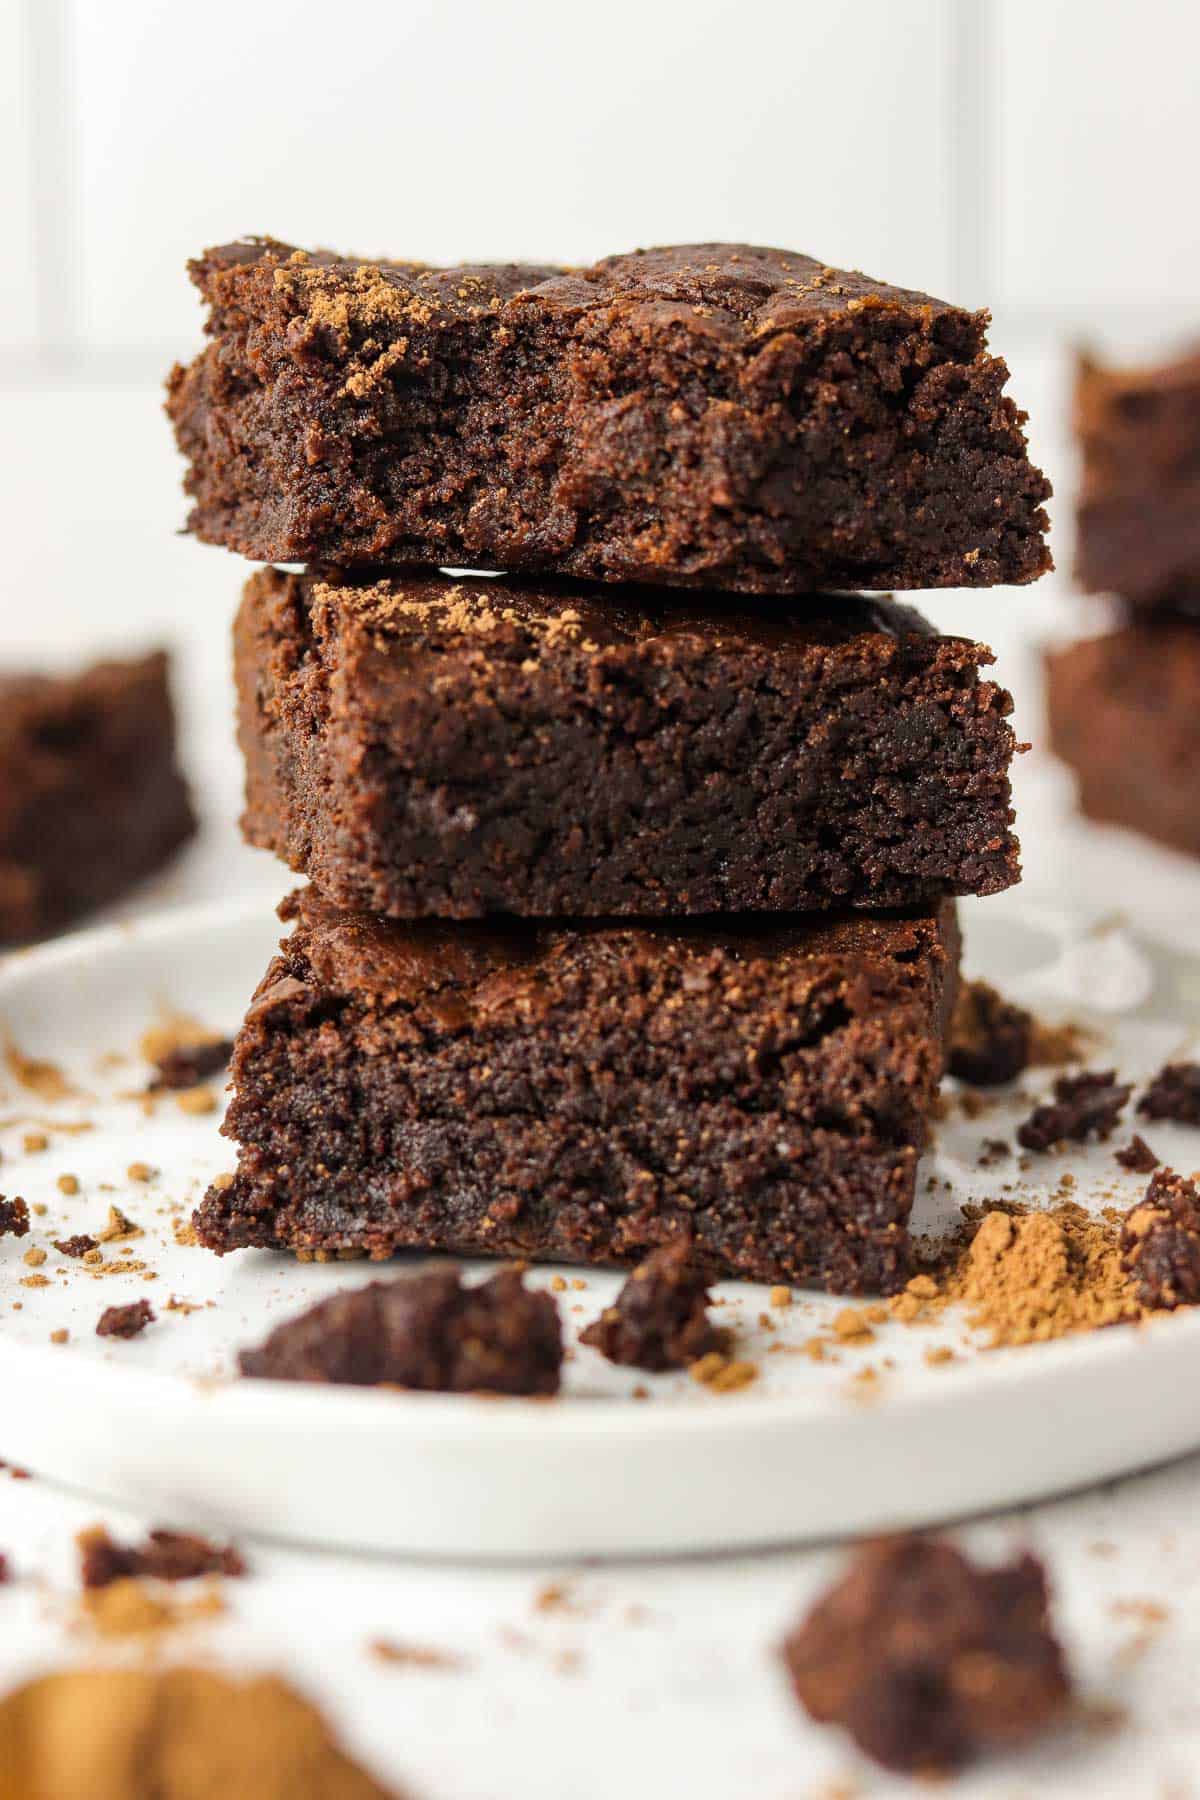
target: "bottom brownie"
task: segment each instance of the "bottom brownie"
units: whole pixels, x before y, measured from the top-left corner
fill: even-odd
[[[895,1289],[910,1273],[907,1228],[917,1164],[941,1070],[959,951],[953,901],[918,913],[805,919],[759,917],[656,925],[406,924],[336,910],[307,889],[283,908],[297,923],[260,985],[234,1048],[234,1094],[224,1130],[239,1143],[238,1172],[213,1186],[195,1215],[200,1241],[220,1252],[250,1245],[329,1253],[359,1248],[380,1259],[403,1247],[626,1264],[664,1241],[687,1240],[703,1270],[767,1281],[819,1281],[840,1292]]]
[[[1049,743],[1054,751],[1076,773],[1080,810],[1097,821],[1120,824],[1189,854],[1200,856],[1200,621],[1161,618],[1134,624],[1048,654],[1046,664]]]
[[[136,661],[102,663],[71,677],[0,675],[0,945],[44,936],[118,896],[160,867],[196,827],[185,786],[177,765],[166,655],[158,652]]]

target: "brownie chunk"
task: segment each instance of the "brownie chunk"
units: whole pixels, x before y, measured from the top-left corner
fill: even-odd
[[[614,1304],[579,1334],[581,1342],[600,1351],[610,1361],[655,1372],[684,1367],[705,1355],[723,1348],[727,1335],[711,1324],[706,1310],[710,1300],[704,1276],[696,1269],[689,1246],[679,1241],[655,1251],[629,1275]]]
[[[339,905],[404,917],[692,915],[728,911],[910,906],[946,893],[994,893],[1019,879],[1007,772],[1014,745],[1008,693],[978,675],[990,652],[963,639],[938,637],[914,611],[882,600],[811,598],[768,614],[622,592],[619,607],[594,589],[418,574],[357,584],[262,570],[249,581],[234,636],[241,739],[248,771],[244,829],[250,841],[279,853]]]
[[[760,917],[648,924],[400,924],[337,910],[307,889],[285,909],[299,923],[264,976],[234,1047],[232,1103],[223,1129],[240,1144],[237,1175],[214,1184],[195,1216],[200,1241],[213,1248],[364,1249],[377,1258],[405,1246],[598,1263],[634,1263],[670,1237],[691,1242],[700,1268],[768,1281],[820,1280],[842,1291],[895,1288],[911,1272],[906,1222],[940,1072],[959,949],[952,901],[913,916]]]
[[[146,1091],[153,1093],[190,1089],[226,1068],[232,1055],[232,1039],[215,1039],[187,1045],[178,1045],[164,1052],[154,1060],[155,1074]]]
[[[1016,1133],[1019,1145],[1029,1150],[1045,1152],[1066,1141],[1084,1142],[1093,1137],[1103,1140],[1110,1135],[1132,1091],[1131,1085],[1117,1083],[1115,1069],[1058,1078],[1054,1085],[1054,1100],[1036,1107]]]
[[[821,1599],[784,1645],[783,1656],[798,1700],[815,1721],[841,1725],[865,1753],[892,1770],[933,1774],[950,1772],[981,1752],[1006,1748],[1034,1736],[1063,1711],[1071,1689],[1062,1652],[1049,1624],[1046,1576],[1041,1562],[1028,1553],[996,1569],[980,1569],[949,1544],[914,1535],[873,1543],[858,1551],[845,1576]]]
[[[241,1373],[248,1377],[370,1386],[384,1384],[434,1391],[548,1395],[558,1392],[562,1358],[561,1325],[553,1297],[527,1289],[516,1270],[503,1270],[478,1286],[466,1286],[455,1269],[441,1269],[388,1283],[377,1283],[329,1298],[276,1328],[260,1348],[240,1354]]]
[[[28,1234],[30,1227],[30,1216],[27,1202],[19,1196],[11,1200],[0,1194],[0,1236],[7,1235],[22,1237]]]
[[[1080,809],[1094,820],[1121,825],[1194,856],[1200,856],[1200,633],[1194,622],[1154,617],[1051,653],[1046,660],[1049,745],[1076,773]]]
[[[1142,1201],[1128,1212],[1121,1233],[1122,1268],[1133,1278],[1139,1300],[1147,1307],[1168,1310],[1200,1302],[1200,1195],[1195,1184],[1165,1167],[1155,1170]]]
[[[81,1584],[87,1590],[99,1589],[121,1579],[146,1577],[173,1583],[212,1574],[238,1579],[247,1573],[246,1564],[239,1552],[231,1546],[218,1545],[201,1536],[162,1529],[152,1530],[144,1547],[125,1546],[113,1540],[102,1526],[83,1531],[78,1538]]]
[[[196,828],[187,792],[176,761],[174,717],[169,693],[167,657],[160,652],[138,661],[101,663],[76,676],[0,675],[0,944],[30,940],[58,930],[84,913],[114,899],[162,866]]]
[[[1107,369],[1090,357],[1081,357],[1077,367],[1074,414],[1081,455],[1081,473],[1077,512],[1076,575],[1082,585],[1096,592],[1114,593],[1136,606],[1191,611],[1200,610],[1200,346],[1173,363],[1136,369]]]
[[[1138,1102],[1136,1110],[1143,1117],[1192,1125],[1200,1125],[1200,1064],[1192,1062],[1166,1064],[1148,1086]]]
[[[1160,1159],[1140,1135],[1135,1133],[1127,1146],[1114,1152],[1115,1160],[1129,1172],[1149,1174],[1160,1165]]]
[[[132,1338],[140,1334],[148,1324],[155,1321],[155,1315],[148,1301],[143,1298],[135,1302],[106,1308],[101,1315],[96,1327],[96,1335],[103,1337]]]
[[[999,1085],[1015,1079],[1029,1064],[1033,1020],[1028,1012],[1008,1002],[986,981],[974,981],[962,983],[951,1024],[948,1063],[950,1073],[973,1086]]]
[[[1022,414],[1002,392],[1009,371],[984,349],[987,317],[780,250],[715,244],[638,251],[577,270],[521,265],[439,268],[304,253],[270,240],[249,240],[208,251],[189,268],[209,309],[210,348],[169,378],[168,409],[189,468],[193,531],[259,561],[428,564],[562,573],[596,579],[788,594],[826,586],[927,588],[1031,581],[1047,569],[1045,479],[1028,461]]]
[[[90,1252],[98,1248],[98,1240],[89,1234],[76,1234],[63,1239],[53,1240],[55,1249],[61,1254],[76,1260],[81,1259]]]

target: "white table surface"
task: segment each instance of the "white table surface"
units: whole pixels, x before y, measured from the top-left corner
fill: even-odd
[[[612,1794],[798,1800],[851,1777],[863,1795],[906,1791],[858,1760],[838,1735],[812,1727],[791,1704],[771,1651],[780,1634],[841,1562],[838,1549],[575,1570],[421,1566],[249,1545],[254,1578],[229,1586],[230,1616],[179,1644],[179,1654],[214,1654],[231,1667],[289,1672],[325,1702],[348,1740],[383,1778],[406,1782],[418,1800],[607,1800]],[[227,632],[243,571],[237,560],[173,534],[182,516],[177,469],[153,385],[24,381],[3,391],[5,569],[0,579],[0,662],[51,665],[163,641],[175,649],[186,758],[205,822],[199,843],[124,911],[227,894],[262,894],[265,907],[290,884],[286,873],[236,839],[240,773],[232,741]],[[1185,1795],[1200,1760],[1200,1708],[1195,1681],[1200,1633],[1200,1457],[1095,1491],[963,1529],[963,1540],[987,1553],[1030,1542],[1050,1563],[1061,1627],[1086,1700],[1122,1709],[1124,1723],[1109,1732],[1075,1730],[958,1782],[962,1795]],[[1071,819],[1064,773],[1035,752],[1022,760],[1016,785],[1030,896],[1124,910],[1178,940],[1200,942],[1200,869],[1124,834],[1090,829]],[[74,1531],[99,1517],[121,1532],[165,1522],[122,1515],[0,1470],[0,1542],[22,1579],[0,1593],[0,1686],[85,1654],[71,1633]],[[1000,677],[1016,691],[1019,732],[1040,736],[1039,645],[1095,616],[1057,576],[1032,589],[936,597],[922,606],[943,628],[985,638],[997,649]],[[459,1672],[381,1666],[366,1651],[374,1636],[448,1648],[470,1659]],[[1059,367],[1046,357],[1023,370],[1020,397],[1042,421],[1058,418]],[[540,1611],[536,1597],[549,1580],[568,1582],[569,1610]],[[1070,471],[1051,428],[1037,446],[1056,476]],[[1168,1608],[1166,1620],[1149,1632],[1129,1604],[1152,1600]]]

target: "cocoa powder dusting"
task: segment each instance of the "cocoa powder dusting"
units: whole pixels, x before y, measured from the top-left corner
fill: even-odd
[[[964,1210],[964,1227],[936,1248],[928,1273],[936,1293],[924,1298],[924,1308],[959,1302],[968,1309],[968,1324],[987,1333],[988,1348],[1041,1342],[1146,1316],[1130,1277],[1121,1267],[1120,1220],[1116,1214],[1093,1214],[1074,1202],[1063,1202],[1049,1211],[1029,1211],[1018,1206]]]

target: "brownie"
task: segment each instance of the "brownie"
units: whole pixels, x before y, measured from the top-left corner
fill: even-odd
[[[131,1303],[108,1307],[101,1314],[95,1329],[98,1336],[130,1339],[137,1336],[151,1323],[155,1322],[156,1316],[149,1302],[143,1298]]]
[[[605,1264],[633,1262],[672,1238],[689,1242],[701,1269],[775,1282],[818,1280],[840,1291],[895,1288],[909,1275],[908,1211],[939,1077],[959,952],[953,901],[907,916],[758,917],[648,924],[402,924],[337,910],[309,888],[284,906],[297,925],[266,973],[234,1046],[232,1100],[223,1130],[239,1143],[238,1171],[215,1182],[194,1218],[200,1242],[221,1251],[252,1245],[328,1253],[360,1248],[379,1259],[404,1246]]]
[[[263,569],[249,580],[234,634],[241,739],[248,771],[244,829],[251,842],[276,851],[339,905],[404,917],[692,915],[722,911],[910,906],[947,893],[995,893],[1020,877],[1007,770],[1014,747],[1009,694],[979,676],[991,652],[964,639],[939,637],[911,608],[859,597],[815,598],[773,612],[724,610],[635,591],[615,606],[603,591],[421,573],[348,583]]]
[[[453,1267],[336,1294],[277,1326],[260,1347],[239,1355],[240,1373],[252,1378],[372,1386],[387,1384],[419,1390],[549,1396],[559,1390],[563,1353],[561,1321],[552,1295],[526,1288],[520,1272],[509,1268],[476,1285],[466,1285]]]
[[[27,1202],[20,1196],[10,1200],[4,1195],[0,1193],[0,1236],[9,1235],[20,1237],[27,1236],[30,1228],[30,1216]]]
[[[1150,1309],[1168,1310],[1200,1303],[1200,1194],[1195,1183],[1168,1168],[1155,1169],[1142,1200],[1127,1212],[1120,1237],[1121,1265],[1134,1284],[1138,1299]]]
[[[199,1535],[159,1528],[151,1530],[144,1546],[125,1545],[114,1540],[102,1525],[82,1531],[77,1540],[80,1563],[80,1582],[85,1590],[99,1589],[126,1578],[150,1578],[174,1583],[213,1574],[235,1579],[247,1575],[247,1564],[234,1546],[217,1544]]]
[[[981,980],[960,983],[957,1003],[951,1023],[948,1053],[948,1072],[969,1085],[983,1087],[1006,1084],[1023,1072],[1030,1060],[1033,1023],[1030,1013],[1005,999],[992,985]]]
[[[1016,1132],[1017,1141],[1024,1149],[1045,1154],[1068,1142],[1086,1142],[1093,1138],[1104,1141],[1111,1135],[1132,1091],[1131,1085],[1118,1082],[1115,1069],[1100,1071],[1085,1071],[1072,1076],[1062,1076],[1055,1081],[1052,1100],[1036,1106]]]
[[[1200,611],[1200,350],[1199,346],[1173,363],[1137,369],[1108,369],[1089,356],[1079,358],[1073,415],[1082,459],[1077,512],[1076,575],[1089,590],[1116,594],[1134,605],[1188,611]]]
[[[52,933],[89,910],[112,900],[161,867],[196,828],[187,791],[178,767],[166,655],[160,652],[135,661],[101,663],[72,676],[0,674],[0,944],[29,940]]]
[[[950,1543],[912,1534],[868,1543],[855,1554],[844,1577],[824,1594],[783,1645],[784,1662],[799,1702],[816,1722],[841,1725],[864,1752],[889,1769],[932,1776],[951,1772],[981,1753],[1015,1747],[1063,1715],[1071,1686],[1062,1650],[1051,1628],[1046,1570],[1028,1552],[997,1568],[980,1568]]]
[[[726,1348],[728,1334],[711,1322],[707,1309],[711,1301],[704,1276],[693,1262],[689,1243],[680,1239],[653,1252],[630,1273],[614,1303],[580,1333],[580,1342],[599,1351],[610,1361],[655,1372],[687,1366],[706,1355]]]
[[[1200,1064],[1189,1061],[1167,1063],[1147,1086],[1135,1108],[1140,1116],[1154,1120],[1163,1120],[1195,1126],[1200,1124]]]
[[[209,348],[169,378],[168,409],[189,468],[190,526],[199,536],[265,562],[413,563],[560,573],[596,579],[785,594],[828,586],[920,588],[1030,582],[1050,566],[1043,507],[1050,484],[1028,461],[1022,414],[1003,393],[1008,368],[985,351],[987,316],[780,250],[715,243],[637,251],[576,270],[529,264],[444,268],[304,252],[266,238],[207,250],[189,269],[208,307]]]
[[[1080,810],[1097,821],[1121,825],[1194,856],[1200,856],[1200,632],[1192,622],[1155,616],[1050,653],[1046,660],[1049,745],[1076,773]]]
[[[147,1088],[147,1094],[190,1090],[226,1068],[232,1053],[232,1040],[216,1038],[188,1044],[175,1044],[153,1059],[155,1072]]]

